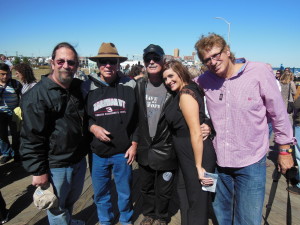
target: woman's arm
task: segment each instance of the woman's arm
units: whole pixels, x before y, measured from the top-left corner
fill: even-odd
[[[180,107],[186,122],[189,128],[192,147],[193,149],[195,160],[197,170],[199,179],[204,183],[202,184],[209,185],[213,179],[209,178],[205,178],[204,175],[205,170],[202,166],[203,146],[203,141],[202,134],[200,126],[199,113],[199,105],[197,101],[189,94],[182,93],[180,97],[179,105]]]

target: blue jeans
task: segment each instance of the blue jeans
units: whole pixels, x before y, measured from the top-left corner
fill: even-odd
[[[124,158],[125,154],[117,154],[110,157],[104,158],[94,154],[92,156],[92,182],[94,190],[94,200],[97,207],[97,211],[100,224],[107,225],[111,225],[114,218],[111,199],[111,186],[112,172],[113,174],[115,183],[118,196],[118,206],[120,213],[120,223],[123,225],[132,223],[131,221],[133,212],[133,208],[131,196],[132,172],[131,166],[127,164],[127,160],[128,159]]]
[[[11,116],[6,114],[7,113],[0,113],[0,151],[3,156],[9,156],[14,157],[16,152],[17,157],[18,155],[19,157],[18,150],[19,152],[20,137],[20,133],[17,128],[17,124],[13,121]],[[10,133],[12,137],[12,145],[10,144],[8,136],[9,136],[8,129],[9,128],[10,129]]]
[[[268,123],[269,133],[269,138],[270,138],[273,132],[272,123]]]
[[[242,168],[230,168],[218,167],[217,171],[219,178],[217,183],[215,199],[213,203],[213,207],[219,224],[222,225],[232,224],[237,225],[261,225],[262,211],[265,191],[266,173],[266,157],[264,157],[256,163]]]
[[[300,126],[295,126],[295,137],[298,142],[295,146],[295,155],[298,166],[298,173],[296,178],[298,181],[297,185],[296,185],[299,189],[300,187]]]
[[[9,143],[4,141],[1,138],[0,141],[0,155],[6,156],[10,156],[14,157],[14,152],[10,146],[10,144]]]
[[[71,222],[72,212],[74,203],[78,200],[81,194],[83,188],[86,169],[86,160],[84,157],[79,163],[72,165],[68,167],[56,168],[50,168],[50,181],[53,185],[54,191],[59,200],[59,208],[54,208],[47,210],[48,218],[50,225],[69,225]]]

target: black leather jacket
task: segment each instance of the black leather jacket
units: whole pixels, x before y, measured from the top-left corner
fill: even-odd
[[[21,131],[21,142],[20,153],[22,156],[22,162],[25,169],[34,175],[41,175],[46,173],[52,168],[66,167],[79,162],[87,153],[89,146],[87,138],[87,126],[85,116],[83,98],[80,89],[81,81],[74,78],[68,90],[64,89],[44,75],[40,81],[22,97],[21,105],[23,117],[23,125]]]
[[[172,135],[168,127],[167,122],[165,118],[165,111],[166,107],[170,104],[173,98],[171,94],[168,92],[165,100],[157,126],[156,135],[152,138],[150,137],[148,123],[146,103],[146,89],[148,81],[146,77],[138,79],[136,84],[135,91],[138,107],[139,125],[138,132],[138,139],[137,162],[144,166],[148,166],[155,170],[172,170],[177,168],[177,160],[174,149],[172,145]]]

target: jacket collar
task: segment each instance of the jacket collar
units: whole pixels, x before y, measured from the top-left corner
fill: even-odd
[[[46,85],[47,89],[56,89],[67,90],[65,89],[63,88],[59,85],[53,81],[48,77],[51,74],[45,74],[47,75],[42,75],[41,78],[41,82],[42,82]],[[71,83],[70,88],[68,90],[71,90],[79,88],[80,90],[81,81],[79,79],[73,78],[72,82]]]
[[[102,81],[99,75],[100,74],[93,73],[95,74],[88,75],[89,79],[94,82],[95,86],[100,87],[115,86],[115,84],[118,84],[120,80],[120,77],[117,73],[117,76],[115,80],[111,83],[109,84],[105,82]]]

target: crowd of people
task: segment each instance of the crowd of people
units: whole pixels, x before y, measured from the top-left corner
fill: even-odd
[[[292,148],[295,143],[292,126],[292,117],[287,114],[287,103],[293,101],[296,90],[290,71],[275,75],[280,82],[279,86],[271,69],[267,64],[249,61],[243,58],[236,59],[225,40],[217,34],[210,34],[200,38],[194,46],[203,65],[201,70],[185,67],[180,61],[174,60],[165,61],[163,47],[151,43],[143,51],[144,66],[137,65],[120,72],[120,63],[126,61],[128,57],[120,56],[114,43],[102,43],[96,56],[89,58],[97,63],[99,72],[87,76],[78,72],[79,63],[78,54],[73,46],[65,42],[57,44],[52,51],[51,71],[37,82],[30,66],[22,63],[14,67],[18,81],[11,78],[11,66],[4,62],[0,63],[0,128],[1,165],[13,158],[32,174],[32,186],[46,189],[51,185],[58,200],[58,205],[47,208],[49,225],[85,224],[72,218],[73,206],[82,193],[88,158],[99,224],[110,225],[115,218],[111,196],[112,174],[118,198],[117,206],[120,213],[119,222],[123,225],[133,224],[132,179],[132,162],[138,162],[143,218],[139,225],[166,225],[169,221],[168,208],[175,189],[179,199],[182,225],[208,224],[209,216],[214,218],[214,223],[222,225],[261,224],[266,178],[266,156],[269,149],[269,126],[273,128],[275,140],[278,146],[278,168],[284,175],[293,165]],[[295,135],[300,137],[300,99],[294,102],[295,122]],[[4,199],[0,191],[0,224],[7,222],[9,218]],[[287,189],[292,192],[300,188],[300,183]],[[300,161],[299,148],[296,144],[296,157]],[[11,146],[8,137],[8,126],[12,137]]]
[[[294,80],[294,75],[288,67],[287,68],[276,71],[276,78],[279,85],[279,89],[285,104],[288,109],[288,115],[290,122],[294,128],[294,135],[296,140],[300,140],[300,131],[299,127],[300,117],[300,99],[299,97],[300,93],[300,89],[297,89]],[[298,166],[298,171],[297,175],[294,180],[293,185],[287,188],[288,191],[294,194],[300,195],[300,167]],[[296,161],[296,165],[300,165],[300,150],[299,143],[296,143],[294,147],[295,149],[294,153]],[[292,103],[293,107],[289,111],[288,103]]]

